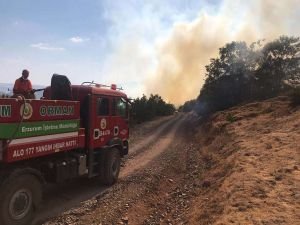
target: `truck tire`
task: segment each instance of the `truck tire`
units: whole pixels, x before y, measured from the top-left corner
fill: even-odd
[[[113,148],[108,150],[107,150],[104,155],[103,164],[102,171],[103,169],[102,183],[106,185],[110,185],[114,184],[117,180],[119,175],[121,159],[119,150],[115,148]]]
[[[42,189],[40,181],[33,175],[29,174],[21,174],[21,175],[9,177],[2,185],[0,189],[0,225],[29,225],[33,217],[35,211],[39,204],[41,200],[42,194]]]

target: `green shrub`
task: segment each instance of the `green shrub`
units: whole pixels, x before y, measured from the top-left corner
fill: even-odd
[[[226,116],[226,120],[231,123],[235,122],[236,121],[236,117],[230,113],[229,112]]]

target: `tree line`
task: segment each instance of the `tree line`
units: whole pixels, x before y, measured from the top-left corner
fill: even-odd
[[[144,94],[141,98],[137,98],[132,101],[131,108],[131,120],[135,123],[139,123],[150,120],[158,116],[164,116],[171,115],[175,112],[176,108],[173,104],[166,103],[162,98],[162,97],[156,94],[156,95],[151,94],[149,98],[147,98]]]
[[[216,111],[228,108],[243,102],[257,100],[261,100],[277,96],[286,92],[296,85],[300,85],[300,41],[299,37],[294,37],[282,36],[275,40],[266,43],[262,40],[253,43],[249,45],[245,42],[231,42],[220,48],[218,57],[210,59],[210,64],[206,66],[205,82],[196,100],[186,102],[181,108],[184,110],[192,108],[202,115],[208,115]]]

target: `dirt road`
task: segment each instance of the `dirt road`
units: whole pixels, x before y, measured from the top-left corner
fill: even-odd
[[[146,131],[142,132],[134,143],[130,147],[130,153],[127,158],[124,159],[124,165],[121,169],[120,178],[120,183],[125,182],[128,177],[137,171],[141,170],[143,168],[151,166],[157,157],[163,152],[176,140],[175,136],[178,129],[185,119],[185,116],[181,115],[177,115],[163,119],[152,124]],[[114,190],[114,186],[109,188],[101,185],[97,179],[88,180],[86,179],[79,179],[71,182],[59,185],[50,185],[46,186],[44,203],[39,212],[38,216],[34,222],[35,225],[41,224],[48,218],[54,217],[79,205],[80,203],[96,197],[104,195],[109,192]],[[46,222],[46,224],[55,224],[57,223]]]
[[[125,159],[118,183],[109,188],[99,185],[96,180],[85,182],[79,181],[63,186],[54,188],[48,196],[38,224],[51,225],[112,225],[119,224],[142,225],[179,225],[183,224],[218,225],[232,224],[239,225],[269,225],[278,224],[283,225],[300,224],[300,160],[299,156],[300,122],[300,106],[292,107],[288,97],[279,97],[265,101],[252,103],[242,106],[235,107],[215,114],[200,123],[190,114],[166,118],[149,124],[133,130],[133,141],[130,155]],[[57,216],[50,219],[45,220],[46,216]]]

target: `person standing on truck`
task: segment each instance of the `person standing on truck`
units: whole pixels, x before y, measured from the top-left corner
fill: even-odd
[[[29,75],[29,71],[26,69],[25,68],[22,72],[22,76],[16,80],[13,89],[13,96],[15,97],[19,95],[23,95],[25,98],[29,99],[33,99],[35,98],[34,94],[34,90],[32,87],[31,81],[28,79]]]

